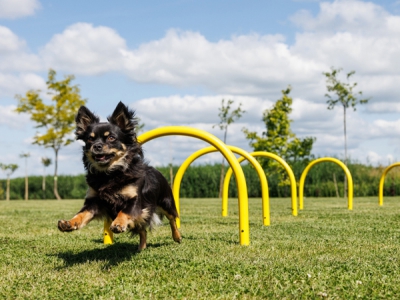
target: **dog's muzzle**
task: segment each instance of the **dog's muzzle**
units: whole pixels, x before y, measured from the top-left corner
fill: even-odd
[[[95,143],[91,148],[91,153],[92,157],[97,163],[102,164],[106,164],[116,155],[113,153],[108,153],[103,151],[103,145],[100,143]]]

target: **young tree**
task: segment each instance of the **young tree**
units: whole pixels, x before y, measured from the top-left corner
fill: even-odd
[[[135,131],[137,135],[141,135],[140,134],[144,129],[145,125],[146,124],[141,121],[140,117],[135,117],[136,121],[138,125],[135,127]]]
[[[74,140],[69,136],[75,127],[75,115],[80,106],[85,104],[86,100],[81,98],[79,89],[77,85],[71,85],[71,81],[75,78],[73,75],[66,76],[64,80],[56,81],[56,72],[50,68],[48,75],[47,86],[48,92],[51,96],[52,104],[46,104],[42,99],[40,95],[41,90],[29,90],[24,97],[20,95],[15,95],[18,101],[18,105],[16,109],[17,113],[26,113],[30,114],[31,120],[37,124],[36,128],[44,128],[45,132],[35,134],[33,144],[53,149],[55,154],[54,187],[54,194],[57,200],[61,199],[58,193],[57,179],[58,165],[58,157],[61,147],[69,145]]]
[[[350,84],[350,77],[355,74],[355,71],[352,71],[346,74],[347,82],[341,82],[338,78],[339,74],[342,70],[342,68],[336,69],[331,66],[331,72],[324,72],[323,74],[326,78],[327,89],[329,93],[333,93],[334,96],[328,93],[324,96],[328,98],[327,102],[329,111],[330,110],[334,109],[335,105],[338,104],[342,105],[343,109],[344,138],[344,156],[345,164],[348,164],[347,145],[346,113],[347,108],[352,107],[355,112],[356,109],[356,104],[364,104],[368,102],[369,98],[361,98],[362,92],[360,91],[356,93],[352,90],[357,86],[356,82]],[[345,189],[344,196],[347,197],[347,179],[346,175],[344,183]]]
[[[135,131],[137,135],[140,135],[141,132],[144,131],[145,123],[143,123],[139,117],[135,117],[136,120],[138,125],[135,127]],[[168,165],[169,167],[170,183],[171,188],[173,188],[173,182],[174,178],[173,169],[173,165],[172,160],[173,162],[172,154],[170,158],[170,162]],[[171,141],[170,139],[169,145],[170,153],[171,151]]]
[[[28,177],[28,173],[27,160],[30,156],[30,153],[26,152],[28,153],[24,153],[20,154],[21,159],[22,158],[25,158],[25,193],[24,197],[26,201],[28,200],[29,196],[29,192]]]
[[[263,121],[266,127],[266,131],[262,132],[261,136],[256,133],[258,132],[252,132],[245,128],[242,129],[246,137],[249,141],[249,145],[256,151],[264,151],[274,153],[282,158],[290,164],[292,164],[300,160],[304,160],[312,157],[311,153],[313,144],[315,141],[315,137],[307,137],[303,139],[297,138],[295,134],[291,131],[290,126],[292,120],[288,117],[292,110],[292,99],[289,95],[291,88],[290,85],[286,90],[282,90],[282,98],[277,100],[274,106],[270,109],[265,110],[263,113]],[[272,168],[279,172],[281,179],[281,185],[285,185],[289,184],[289,180],[278,163],[270,160],[262,160],[262,164],[264,168]]]
[[[7,178],[6,196],[6,200],[9,201],[10,199],[10,177],[14,172],[14,171],[18,169],[18,165],[16,164],[9,164],[7,165],[0,163],[0,168],[4,171],[5,171]]]
[[[46,181],[46,167],[47,167],[52,163],[51,159],[46,157],[42,157],[41,160],[42,163],[44,167],[43,170],[42,190],[43,192],[43,199],[45,199]]]
[[[226,104],[223,98],[221,102],[221,107],[217,109],[219,109],[219,113],[218,115],[220,119],[219,123],[212,127],[218,126],[224,133],[223,141],[226,145],[227,134],[229,125],[242,117],[242,115],[246,111],[241,108],[242,104],[240,102],[238,107],[231,111],[231,105],[235,102],[232,100],[228,100]],[[220,199],[222,197],[222,193],[225,169],[224,166],[225,158],[222,159],[221,167],[220,184],[219,195]]]

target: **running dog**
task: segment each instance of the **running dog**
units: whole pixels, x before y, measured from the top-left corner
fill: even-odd
[[[88,185],[88,189],[82,209],[70,220],[58,220],[59,231],[68,232],[80,229],[96,218],[108,218],[112,220],[110,230],[115,233],[120,233],[128,231],[139,235],[140,239],[138,250],[140,251],[146,248],[147,229],[160,224],[163,214],[169,219],[173,240],[179,243],[181,242],[181,236],[177,228],[175,220],[178,216],[171,188],[161,173],[149,165],[144,159],[141,145],[137,140],[135,129],[137,122],[134,117],[135,113],[120,101],[112,114],[107,118],[108,122],[100,122],[100,118],[84,106],[81,106],[75,118],[76,124],[75,136],[77,140],[82,140],[85,144],[83,148],[83,162],[86,172],[86,181]]]

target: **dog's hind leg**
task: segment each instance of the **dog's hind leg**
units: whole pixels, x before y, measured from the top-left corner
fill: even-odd
[[[177,228],[176,221],[174,216],[168,213],[164,210],[162,210],[162,213],[166,216],[169,221],[172,233],[173,240],[178,243],[181,243],[182,239],[181,235]]]
[[[138,251],[140,251],[144,250],[147,246],[147,233],[146,229],[143,229],[138,232],[139,233],[140,241],[138,248]]]

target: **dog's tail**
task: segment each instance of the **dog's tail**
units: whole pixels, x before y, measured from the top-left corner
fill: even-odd
[[[150,229],[153,229],[154,227],[162,225],[162,222],[163,214],[160,214],[155,212],[152,216],[149,223],[150,223]]]

